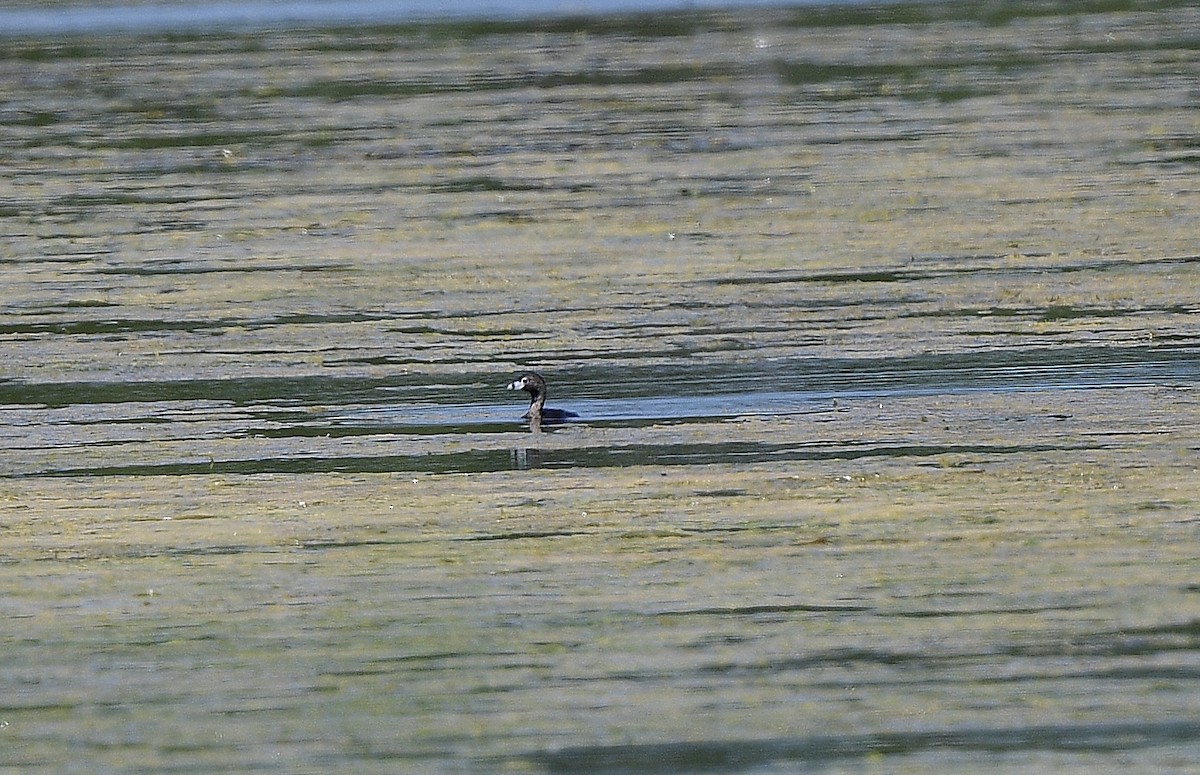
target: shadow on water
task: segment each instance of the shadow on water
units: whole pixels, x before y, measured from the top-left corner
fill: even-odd
[[[953,729],[924,732],[882,733],[853,736],[818,736],[783,739],[675,742],[642,745],[577,747],[529,757],[529,762],[549,773],[599,773],[632,775],[641,773],[741,772],[770,765],[828,765],[836,761],[886,755],[911,755],[932,751],[1003,752],[1057,751],[1116,752],[1193,742],[1200,734],[1200,722],[1181,721],[1149,723],[1065,724],[1015,727]]]
[[[848,460],[877,457],[888,458],[927,458],[950,454],[1001,455],[1060,450],[1100,449],[1100,445],[1081,446],[1029,445],[836,445],[812,447],[736,441],[728,442],[545,449],[533,445],[501,450],[473,450],[447,454],[278,458],[102,466],[42,471],[39,475],[62,476],[172,476],[214,474],[280,474],[425,472],[430,473],[482,473],[515,469],[545,468],[549,469],[598,468],[651,465],[664,466],[798,461],[803,460]]]

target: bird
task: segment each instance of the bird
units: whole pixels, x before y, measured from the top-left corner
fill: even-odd
[[[567,410],[544,407],[547,394],[546,381],[541,375],[535,372],[526,372],[516,380],[507,385],[507,390],[521,390],[530,394],[531,399],[529,411],[522,417],[534,423],[548,423],[563,422],[571,418],[577,418],[579,414]]]

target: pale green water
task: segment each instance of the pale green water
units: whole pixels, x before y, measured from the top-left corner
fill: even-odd
[[[0,245],[0,613],[0,768],[36,772],[1194,772],[1200,749],[1200,563],[1197,498],[1198,83],[1200,12],[1185,5],[973,10],[953,5],[562,22],[2,41],[4,160]],[[553,404],[580,412],[581,421],[532,436],[519,422],[523,402],[501,387],[526,367],[550,377]]]

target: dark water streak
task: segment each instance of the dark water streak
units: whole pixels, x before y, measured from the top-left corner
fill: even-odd
[[[926,751],[964,751],[992,754],[1037,751],[1119,751],[1189,742],[1200,732],[1200,724],[1182,722],[1164,725],[1124,724],[1078,725],[1067,724],[1026,728],[965,729],[866,735],[857,737],[825,736],[797,739],[774,739],[714,742],[702,741],[647,745],[567,749],[534,761],[551,773],[652,773],[747,772],[766,766],[824,766],[839,760],[857,760],[864,756],[909,756]]]

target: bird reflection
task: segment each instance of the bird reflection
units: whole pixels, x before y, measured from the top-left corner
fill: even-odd
[[[513,467],[518,470],[526,470],[541,467],[544,457],[542,450],[536,447],[522,447],[510,449],[510,459]]]

